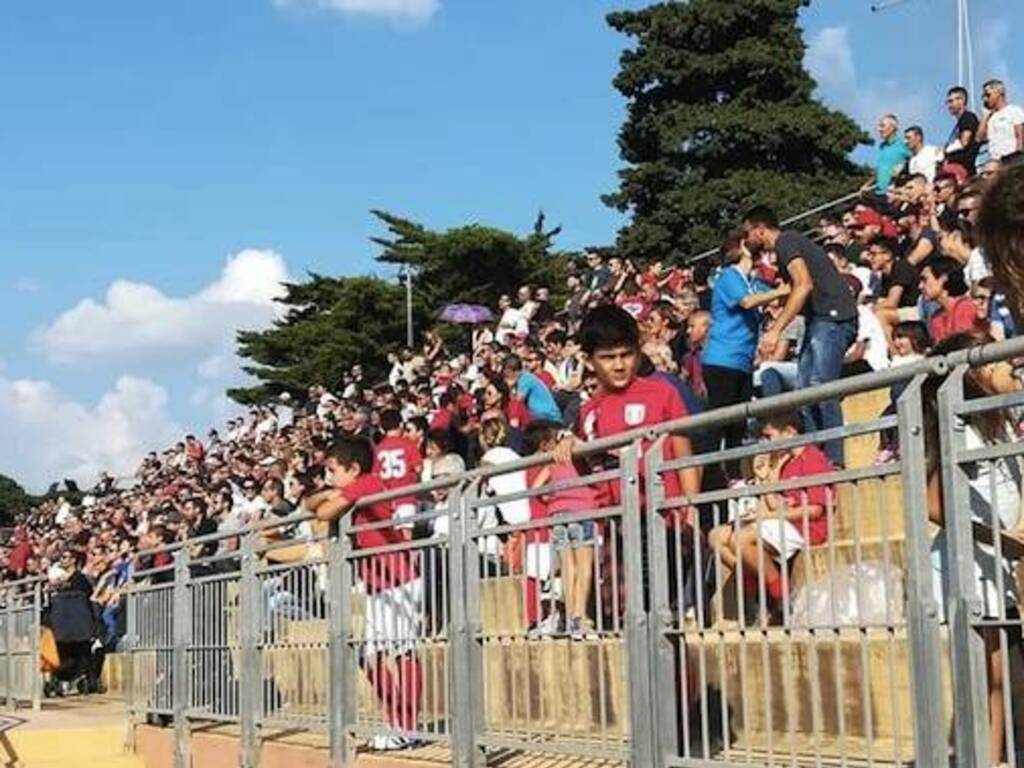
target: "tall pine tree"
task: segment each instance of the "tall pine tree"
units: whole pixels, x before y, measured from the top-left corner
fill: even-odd
[[[867,174],[850,160],[850,152],[868,138],[852,119],[819,103],[812,95],[816,84],[803,65],[805,49],[797,14],[810,0],[691,0],[656,4],[641,10],[610,13],[609,26],[635,40],[635,47],[624,52],[614,86],[628,99],[628,114],[619,136],[620,153],[627,166],[620,173],[620,189],[604,197],[607,204],[631,215],[631,222],[619,232],[618,248],[625,257],[681,260],[717,244],[751,204],[770,204],[784,217],[856,190]]]

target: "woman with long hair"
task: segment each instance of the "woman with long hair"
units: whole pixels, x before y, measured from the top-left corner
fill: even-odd
[[[1020,457],[1012,455],[974,462],[969,471],[969,508],[961,512],[970,513],[974,540],[973,555],[976,589],[975,598],[981,603],[983,619],[1014,622],[1019,619],[1019,596],[1012,562],[1007,557],[1009,550],[1024,548],[1022,536],[1021,492],[1024,473]],[[951,500],[944,500],[941,467],[946,457],[941,456],[937,394],[943,379],[933,378],[926,382],[923,394],[928,475],[928,518],[941,528],[932,545],[933,583],[940,607],[945,608],[947,579],[953,565],[949,561],[946,527],[948,515],[953,508]],[[1005,736],[1004,686],[1011,682],[1004,679],[999,627],[991,626],[980,630],[985,643],[989,701],[990,736],[993,764],[1001,765]],[[965,448],[975,450],[1016,441],[1016,420],[1006,409],[992,409],[964,417]],[[1008,361],[1001,361],[971,368],[964,379],[964,395],[967,400],[1021,391],[1021,385]],[[933,349],[934,354],[943,355],[994,341],[988,334],[975,332],[951,335]],[[996,532],[997,527],[1002,540],[1002,559],[998,557],[993,542]]]

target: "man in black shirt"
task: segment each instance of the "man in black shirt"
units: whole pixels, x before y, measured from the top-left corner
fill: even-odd
[[[745,242],[752,251],[773,250],[777,257],[781,276],[793,286],[781,314],[762,335],[760,347],[763,354],[769,356],[774,353],[784,331],[797,315],[804,314],[806,321],[805,341],[799,355],[797,382],[800,389],[839,379],[845,353],[856,338],[858,326],[856,301],[833,263],[822,248],[797,231],[781,231],[775,212],[759,205],[748,213],[744,221]],[[831,400],[807,408],[803,416],[809,432],[841,426],[843,421],[839,401]],[[842,444],[835,439],[823,446],[834,464],[842,465]]]
[[[980,147],[977,137],[979,122],[978,117],[967,108],[968,100],[968,92],[963,87],[957,86],[949,89],[947,96],[947,109],[956,121],[945,150],[947,163],[959,165],[967,170],[969,177],[976,173],[976,160]]]

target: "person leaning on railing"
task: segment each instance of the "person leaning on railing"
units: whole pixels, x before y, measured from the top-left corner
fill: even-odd
[[[411,647],[411,638],[419,637],[424,583],[409,551],[379,554],[356,559],[357,588],[366,593],[364,639],[358,645],[362,666],[375,691],[392,729],[408,733],[416,730],[422,677],[421,665]],[[373,471],[373,452],[369,441],[359,438],[341,438],[331,448],[327,461],[332,487],[306,498],[305,507],[321,521],[332,523],[351,512],[351,525],[356,528],[353,538],[354,550],[388,547],[411,541],[408,529],[398,526],[360,528],[394,519],[392,505],[388,501],[359,505],[359,500],[385,493],[384,483]],[[379,750],[402,749],[412,745],[412,740],[403,736],[386,735],[374,739],[373,747]]]

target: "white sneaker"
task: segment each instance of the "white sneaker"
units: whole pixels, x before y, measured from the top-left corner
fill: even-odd
[[[373,737],[369,743],[370,750],[382,752],[402,750],[408,747],[408,741],[401,737],[381,734]]]
[[[561,613],[557,610],[553,610],[548,616],[536,624],[527,634],[531,637],[546,637],[558,634],[561,630]]]

